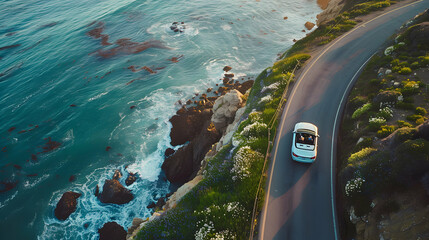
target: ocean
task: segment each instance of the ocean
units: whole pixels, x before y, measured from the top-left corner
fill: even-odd
[[[161,171],[165,151],[170,145],[169,133],[171,126],[169,120],[180,107],[178,100],[184,101],[222,82],[223,67],[229,65],[238,77],[254,77],[275,61],[278,56],[293,44],[293,40],[305,37],[304,26],[305,21],[315,22],[317,14],[321,12],[315,0],[300,0],[206,1],[202,0],[184,1],[174,0],[118,1],[0,0],[0,239],[98,239],[97,231],[108,221],[115,221],[125,228],[130,227],[134,217],[147,218],[152,212],[145,207],[154,200],[170,192],[170,186]],[[125,177],[120,180],[123,185],[128,172],[138,173],[139,179],[128,187],[136,197],[126,205],[101,204],[94,195],[96,184],[102,187],[105,180],[111,178],[116,168],[120,169]],[[65,191],[81,192],[76,211],[65,221],[58,221],[54,215],[55,206]],[[179,22],[177,33],[170,28],[173,22]]]

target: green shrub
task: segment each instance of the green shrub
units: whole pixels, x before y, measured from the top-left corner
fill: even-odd
[[[383,118],[387,120],[391,119],[393,116],[393,111],[392,109],[388,107],[383,107],[385,108],[380,109],[376,116],[380,118]]]
[[[369,81],[371,85],[378,86],[380,84],[380,80],[375,78],[373,79],[372,79]]]
[[[419,62],[414,62],[410,65],[411,69],[418,69],[420,66]]]
[[[413,114],[408,116],[407,115],[406,119],[412,122],[415,122],[416,124],[420,124],[424,122],[427,118],[421,115],[417,114]]]
[[[402,81],[403,88],[401,88],[401,93],[405,96],[410,96],[418,92],[419,86],[420,85],[416,82],[414,81],[410,81],[409,79],[405,81]]]
[[[365,187],[366,193],[371,196],[375,196],[380,193],[389,192],[394,186],[393,180],[394,178],[391,169],[391,165],[390,152],[386,151],[378,151],[369,155],[359,166],[357,170],[363,178],[367,181]]]
[[[358,152],[351,154],[351,156],[347,159],[348,164],[354,165],[352,166],[359,164],[365,160],[371,154],[376,151],[378,151],[374,148],[364,148]]]
[[[395,59],[391,61],[391,64],[394,68],[394,66],[398,66],[400,62],[400,60],[399,59]]]
[[[274,115],[276,111],[276,109],[272,108],[268,108],[264,109],[262,116],[264,122],[269,123],[270,121]]]
[[[407,122],[402,120],[398,120],[397,123],[399,128],[406,127],[412,127],[412,124],[411,124]]]
[[[379,130],[382,125],[386,123],[386,119],[379,117],[373,117],[375,118],[370,118],[369,121],[368,129],[371,131],[375,131]]]
[[[371,1],[359,4],[358,4],[354,6],[349,10],[347,15],[351,18],[361,15],[364,15],[370,13],[368,12],[376,11],[376,10],[390,6],[390,1]]]
[[[412,184],[412,183],[420,180],[423,175],[429,170],[429,141],[419,138],[421,139],[408,140],[403,143],[397,147],[395,153],[396,159],[393,163],[393,168],[395,175],[398,180],[406,185]]]
[[[395,131],[395,126],[391,125],[384,125],[380,127],[382,128],[381,129],[377,131],[377,137],[382,138],[383,138],[389,135]]]
[[[425,116],[427,113],[426,109],[425,109],[422,107],[418,107],[415,109],[415,113],[418,115],[420,115]]]
[[[243,128],[243,129],[240,133],[241,135],[247,139],[251,138],[255,138],[266,137],[268,133],[268,128],[266,124],[264,123],[259,122],[255,122],[251,124],[250,124]]]
[[[422,124],[428,119],[425,117],[423,117],[418,119],[417,118],[416,123],[418,125]]]
[[[356,119],[358,118],[369,111],[372,107],[372,104],[371,103],[367,103],[365,104],[356,110],[352,115],[352,119]]]
[[[400,109],[409,110],[413,110],[415,107],[413,103],[401,102],[397,102],[396,107],[396,108]]]
[[[410,140],[414,138],[417,132],[417,130],[416,128],[408,127],[403,127],[399,129],[398,129],[395,135],[395,140],[394,138],[395,144],[401,143],[407,140]],[[411,124],[410,125],[411,127]]]
[[[355,97],[349,102],[350,106],[352,109],[356,109],[361,106],[368,102],[368,100],[367,96],[357,96]]]
[[[421,56],[417,58],[419,59],[419,60],[422,67],[423,67],[429,64],[429,56]]]
[[[412,73],[412,71],[410,67],[403,67],[397,72],[403,75],[407,75],[411,73]]]

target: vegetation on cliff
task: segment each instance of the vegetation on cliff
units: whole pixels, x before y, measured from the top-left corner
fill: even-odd
[[[296,42],[292,48],[283,54],[279,61],[259,74],[247,98],[246,109],[240,125],[234,134],[231,143],[223,147],[216,155],[205,160],[206,164],[203,173],[203,179],[173,208],[165,212],[161,211],[159,216],[145,224],[135,239],[248,239],[251,231],[251,226],[257,224],[252,217],[253,210],[260,211],[263,203],[264,189],[257,186],[265,186],[266,161],[265,156],[268,148],[269,140],[274,140],[277,124],[277,115],[285,101],[284,97],[285,89],[294,79],[293,69],[300,66],[311,57],[308,53],[313,47],[326,44],[354,27],[357,23],[353,18],[385,7],[390,5],[390,0],[385,1],[364,1],[352,6],[335,19],[321,26],[306,37]],[[365,116],[373,106],[369,105],[362,109],[358,117]],[[350,185],[351,193],[362,187],[364,181],[357,180],[356,190]],[[364,144],[368,144],[373,140],[363,140]],[[254,201],[256,196],[259,196],[256,205]]]
[[[366,239],[365,236],[382,236],[386,238],[393,236],[392,232],[407,232],[409,238],[417,238],[429,234],[428,221],[417,216],[416,212],[429,210],[428,200],[429,190],[429,145],[428,122],[429,96],[428,90],[429,82],[429,44],[426,40],[429,33],[429,12],[426,11],[414,20],[411,26],[407,25],[394,39],[392,45],[372,58],[356,83],[349,97],[341,127],[339,150],[339,168],[338,183],[343,202],[343,235],[343,239]],[[408,195],[420,196],[426,189],[426,200],[416,202],[414,206],[407,205],[404,199],[408,199]],[[416,228],[417,224],[410,224],[410,217],[416,223],[426,224],[426,227]],[[401,220],[392,221],[397,216],[408,216]]]

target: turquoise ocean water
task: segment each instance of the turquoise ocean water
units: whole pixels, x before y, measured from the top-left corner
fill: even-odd
[[[206,1],[202,0],[184,1],[173,0],[119,1],[0,0],[0,239],[98,239],[97,231],[105,222],[115,221],[128,229],[134,217],[147,218],[151,213],[146,207],[151,201],[169,192],[169,183],[160,176],[164,150],[169,147],[169,119],[179,107],[176,101],[189,99],[194,94],[221,83],[222,67],[230,65],[238,76],[254,76],[274,62],[278,54],[290,47],[295,39],[305,36],[303,30],[305,21],[315,22],[316,16],[321,11],[314,0]],[[127,176],[127,172],[138,172],[139,178],[130,188],[136,197],[133,201],[122,206],[101,204],[93,194],[97,184],[101,187],[118,167]],[[65,221],[56,220],[53,213],[56,204],[65,191],[82,192],[76,211]],[[184,22],[186,28],[183,33],[171,31],[169,27],[175,21]],[[144,69],[132,72],[131,65],[138,69],[146,65],[154,74]]]

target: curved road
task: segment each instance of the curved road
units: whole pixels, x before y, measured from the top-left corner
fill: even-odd
[[[272,154],[272,161],[269,173],[266,199],[260,221],[258,239],[305,240],[323,239],[332,240],[340,239],[338,232],[336,219],[334,191],[335,187],[335,155],[336,133],[340,109],[343,104],[343,99],[361,68],[372,55],[382,47],[386,40],[404,23],[429,7],[429,0],[401,2],[388,8],[384,12],[373,13],[374,18],[358,25],[352,30],[329,45],[306,65],[300,77],[292,90],[281,119],[277,137]],[[303,164],[292,161],[290,152],[293,127],[298,121],[307,121],[316,124],[319,128],[319,138],[318,156],[314,164]]]

